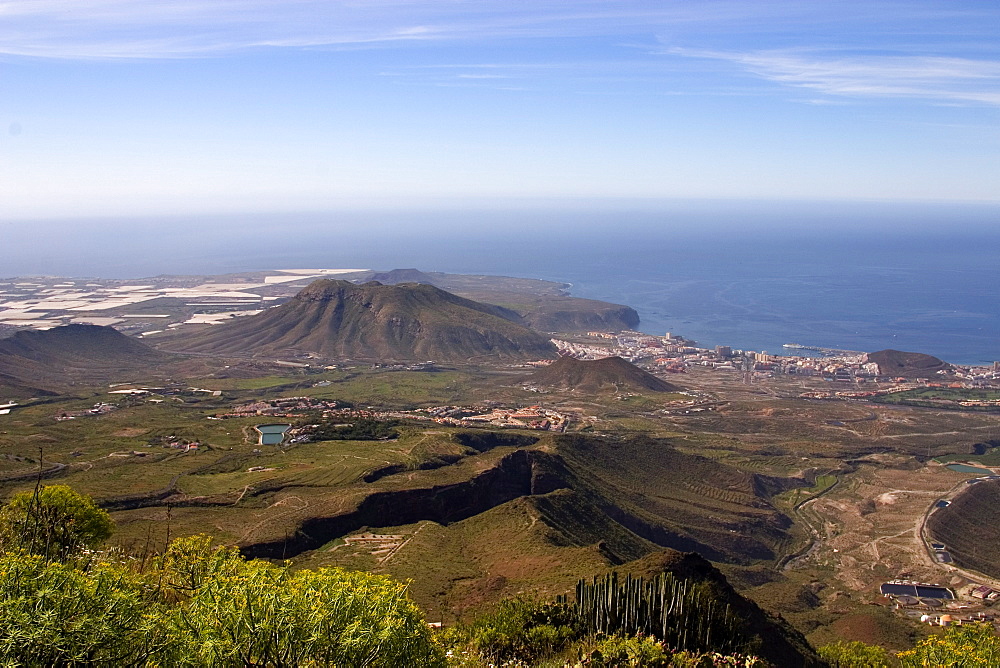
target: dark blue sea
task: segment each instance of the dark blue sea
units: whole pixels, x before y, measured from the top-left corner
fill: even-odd
[[[280,268],[417,268],[421,270],[523,276],[570,283],[572,295],[629,304],[640,313],[642,331],[659,334],[670,331],[708,346],[721,345],[780,353],[784,343],[870,351],[888,348],[929,353],[955,363],[985,363],[1000,359],[1000,204],[979,205],[792,202],[603,202],[503,203],[479,207],[456,204],[445,207],[315,213],[41,221],[0,221],[1,275],[139,277],[166,274],[219,273]]]

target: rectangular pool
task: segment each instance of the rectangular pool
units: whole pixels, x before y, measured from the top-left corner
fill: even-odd
[[[954,594],[948,588],[929,585],[899,584],[886,583],[880,586],[881,593],[884,595],[903,596],[913,596],[919,598],[954,599]]]

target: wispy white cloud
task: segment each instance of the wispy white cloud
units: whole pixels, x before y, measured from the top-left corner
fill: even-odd
[[[548,76],[571,80],[648,82],[667,91],[678,88],[671,79],[671,68],[693,70],[691,58],[725,61],[761,79],[810,91],[809,103],[869,97],[926,99],[941,104],[1000,104],[1000,63],[994,60],[921,55],[918,49],[898,56],[851,54],[802,49],[768,50],[774,43],[799,44],[855,38],[862,23],[870,43],[883,44],[890,34],[918,45],[927,35],[914,33],[915,27],[932,32],[940,25],[937,53],[969,55],[948,46],[969,41],[968,26],[996,24],[1000,10],[970,10],[976,3],[939,4],[917,0],[891,0],[845,12],[841,1],[777,0],[760,4],[737,0],[539,0],[518,4],[505,0],[108,0],[0,0],[0,55],[73,59],[186,58],[218,55],[250,49],[346,49],[504,38],[600,37],[621,47],[612,57],[607,49],[591,58],[552,50],[542,62],[458,66],[446,78],[530,80]],[[649,53],[658,33],[671,43],[710,44],[718,48],[669,49],[667,53],[689,59],[681,68]],[[739,88],[708,76],[697,86],[685,86],[683,91],[720,94]],[[444,80],[401,64],[388,75],[422,77],[435,84]],[[730,48],[735,41],[760,46],[754,50]],[[996,46],[982,50],[993,58]],[[875,41],[870,31],[881,31]]]
[[[656,29],[689,30],[697,27],[726,25],[729,31],[738,30],[747,20],[781,23],[798,20],[818,10],[799,0],[786,0],[772,4],[747,3],[743,0],[577,0],[534,0],[530,3],[488,0],[223,0],[0,0],[0,54],[61,58],[173,58],[258,47],[368,46],[413,41],[478,39],[496,37],[529,38],[650,34]]]
[[[685,57],[728,61],[757,76],[778,83],[837,97],[874,98],[902,98],[921,99],[941,103],[974,103],[1000,106],[1000,61],[949,57],[905,55],[856,54],[833,57],[817,51],[767,51],[740,53],[671,48],[666,53]]]
[[[337,0],[260,0],[250,3],[239,0],[0,0],[0,54],[55,58],[173,58],[199,56],[259,47],[302,47],[375,44],[442,38],[441,30],[426,23],[428,13],[421,10],[424,3],[407,0],[376,0],[366,3]]]

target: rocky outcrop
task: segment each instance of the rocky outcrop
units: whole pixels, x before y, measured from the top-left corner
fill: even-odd
[[[951,365],[933,356],[920,353],[907,352],[890,349],[867,353],[865,361],[878,365],[880,375],[893,376],[908,378],[928,378],[937,376],[940,371],[948,372],[952,369]]]
[[[556,361],[525,378],[523,381],[534,385],[592,393],[610,389],[663,392],[678,391],[678,387],[660,379],[619,357],[612,357],[584,362],[571,357],[561,357]]]

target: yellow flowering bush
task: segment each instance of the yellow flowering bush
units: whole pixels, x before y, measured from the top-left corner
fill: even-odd
[[[915,648],[897,655],[904,668],[983,668],[1000,666],[1000,638],[996,634],[992,625],[988,623],[976,623],[950,627],[943,634],[931,636],[919,642]]]

